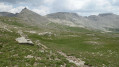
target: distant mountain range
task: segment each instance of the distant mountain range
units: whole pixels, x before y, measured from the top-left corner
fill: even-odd
[[[13,17],[17,15],[12,13],[6,12],[0,12],[0,16],[4,16]]]
[[[49,20],[59,23],[75,27],[81,27],[91,29],[96,29],[101,30],[107,32],[111,32],[112,29],[118,29],[119,27],[119,15],[113,14],[114,13],[109,13],[99,14],[98,16],[94,15],[93,15],[86,17],[80,16],[75,13],[71,13],[59,12],[60,13],[55,13],[47,15],[47,16],[49,19]]]
[[[112,13],[108,13],[100,14],[96,16],[97,15],[92,15],[87,17],[83,16],[79,16],[78,14],[74,13],[65,12],[61,12],[49,14],[45,16],[42,16],[26,8],[24,8],[20,13],[14,14],[7,12],[0,12],[0,16],[15,17],[17,17],[27,22],[28,22],[28,24],[38,25],[42,27],[48,27],[47,25],[51,23],[54,23],[68,26],[73,27],[79,27],[88,29],[99,30],[107,32],[115,31],[119,31],[119,15],[114,14]]]

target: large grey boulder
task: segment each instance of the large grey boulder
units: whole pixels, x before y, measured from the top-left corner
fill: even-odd
[[[18,37],[20,38],[16,38],[16,41],[20,44],[29,44],[33,45],[33,42],[29,39],[24,38],[26,37]]]

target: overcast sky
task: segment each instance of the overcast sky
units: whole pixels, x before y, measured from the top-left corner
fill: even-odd
[[[100,13],[112,13],[119,14],[119,0],[0,0],[0,12],[1,12],[5,11],[14,13],[19,12],[25,7],[27,7],[27,8],[36,12],[39,14],[44,15],[51,13],[58,12],[74,12],[79,14],[80,15],[86,15],[84,16],[91,15],[96,15]]]

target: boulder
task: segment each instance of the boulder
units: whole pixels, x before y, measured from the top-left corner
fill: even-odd
[[[29,44],[33,45],[33,42],[29,39],[24,38],[26,37],[18,37],[20,38],[16,38],[16,41],[20,44]]]
[[[42,33],[37,34],[39,35],[46,36],[50,36],[48,37],[52,36],[56,36],[56,34],[54,34],[51,32],[44,32]]]

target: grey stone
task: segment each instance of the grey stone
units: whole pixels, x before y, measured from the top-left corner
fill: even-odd
[[[20,44],[32,44],[33,46],[33,42],[29,39],[24,38],[26,37],[18,37],[20,38],[16,38],[16,41]]]

